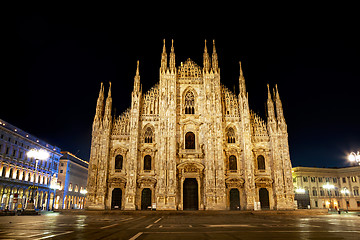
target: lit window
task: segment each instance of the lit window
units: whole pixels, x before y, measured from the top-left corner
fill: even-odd
[[[78,186],[76,183],[75,187],[74,192],[78,192],[79,191]]]
[[[73,190],[72,183],[70,183],[69,186],[68,191],[72,191]]]

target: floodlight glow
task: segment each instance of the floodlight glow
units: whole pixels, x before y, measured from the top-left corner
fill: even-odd
[[[327,185],[323,185],[323,188],[330,190],[330,189],[334,189],[336,187],[334,185],[326,184]]]
[[[348,160],[351,162],[355,162],[359,164],[360,166],[360,152],[358,151],[357,153],[353,152],[351,152],[348,156]]]
[[[56,190],[60,189],[60,188],[59,184],[55,183],[54,185],[53,182],[50,186],[50,188]]]
[[[49,153],[46,151],[42,149],[36,150],[38,149],[32,149],[26,153],[29,158],[33,158],[41,160],[45,160],[50,157]]]
[[[294,191],[299,194],[304,194],[305,193],[305,189],[301,188],[298,188]]]
[[[81,188],[80,193],[85,195],[86,193],[87,195],[87,190],[86,189],[82,189]]]
[[[351,192],[347,189],[345,187],[342,191],[341,189],[341,193],[344,194],[348,194]]]

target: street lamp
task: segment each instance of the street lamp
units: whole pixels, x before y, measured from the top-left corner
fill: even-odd
[[[87,194],[87,190],[85,189],[81,189],[80,192],[81,194],[86,195]]]
[[[350,192],[346,187],[342,189],[341,192],[345,197],[345,201],[347,208],[347,213],[348,211],[348,205],[346,199],[346,197]]]
[[[331,208],[331,189],[334,189],[336,187],[334,185],[330,185],[328,182],[326,185],[323,185],[323,188],[328,190],[328,194],[330,199],[330,210]]]
[[[50,155],[49,154],[48,152],[42,149],[32,149],[26,153],[29,158],[34,158],[36,163],[35,164],[35,175],[37,171],[38,161],[40,160],[44,160],[48,159]],[[34,175],[31,198],[30,203],[28,203],[26,210],[34,210],[35,212],[34,195],[35,181],[35,177]]]
[[[348,156],[348,160],[351,162],[353,162],[360,165],[360,152],[358,151],[357,153],[353,152],[351,152]]]

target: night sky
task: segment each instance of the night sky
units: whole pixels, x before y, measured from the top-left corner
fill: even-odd
[[[87,160],[90,153],[91,129],[100,83],[104,82],[107,93],[108,81],[112,82],[113,111],[118,115],[130,106],[131,94],[136,67],[136,61],[140,59],[140,74],[144,92],[159,81],[159,71],[163,40],[165,37],[169,56],[172,38],[174,42],[177,66],[189,57],[201,67],[205,38],[208,42],[208,48],[212,54],[212,39],[215,39],[221,73],[221,82],[238,95],[239,60],[242,64],[251,108],[265,119],[265,107],[267,96],[267,82],[272,87],[278,84],[289,134],[290,154],[293,166],[342,167],[350,165],[345,157],[349,152],[360,150],[359,104],[360,70],[360,48],[357,23],[349,18],[343,18],[330,14],[314,19],[317,14],[304,12],[300,14],[275,15],[230,15],[221,17],[217,14],[199,15],[194,10],[180,16],[175,15],[132,12],[128,13],[126,9],[110,9],[95,11],[61,11],[44,13],[28,11],[15,13],[9,23],[9,31],[4,36],[8,43],[4,46],[6,61],[1,82],[1,99],[0,118],[48,142]]]

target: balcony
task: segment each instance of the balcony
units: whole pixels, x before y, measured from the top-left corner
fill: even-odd
[[[178,154],[180,158],[194,159],[195,158],[203,158],[204,156],[203,150],[201,149],[179,149],[179,150]]]

